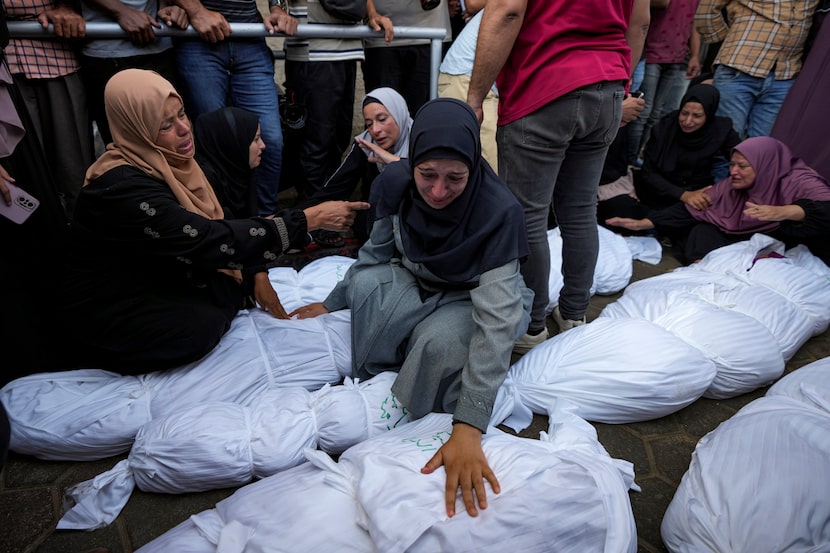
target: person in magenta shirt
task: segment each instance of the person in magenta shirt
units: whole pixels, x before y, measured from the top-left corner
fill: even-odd
[[[479,31],[476,57],[467,100],[481,118],[481,104],[495,79],[500,93],[498,131],[499,173],[524,207],[531,254],[522,266],[523,277],[535,296],[528,333],[517,342],[514,352],[523,353],[548,338],[546,319],[550,257],[547,239],[547,215],[552,205],[563,238],[562,267],[564,283],[553,317],[562,331],[584,323],[598,250],[596,210],[598,184],[607,150],[619,129],[626,86],[641,54],[650,16],[648,0],[583,0],[576,2],[564,0],[488,0]]]

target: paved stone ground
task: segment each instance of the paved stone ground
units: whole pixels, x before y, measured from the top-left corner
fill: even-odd
[[[92,532],[58,531],[54,529],[59,516],[62,493],[67,486],[86,480],[112,467],[121,457],[92,462],[48,462],[12,454],[0,477],[0,553],[81,553],[93,548],[103,547],[114,553],[130,553],[193,514],[213,507],[215,503],[231,494],[233,489],[172,496],[151,494],[135,491],[126,507],[115,523],[107,528]],[[643,492],[630,494],[637,527],[640,552],[665,552],[659,532],[662,517],[682,476],[688,467],[693,449],[698,440],[745,405],[765,392],[766,388],[729,400],[699,400],[683,410],[661,419],[635,424],[616,425],[596,424],[600,440],[612,456],[634,462],[637,481]],[[830,354],[830,331],[807,342],[786,367],[788,372]],[[635,262],[634,281],[673,269],[678,265],[667,251],[663,260],[657,267]],[[603,307],[619,296],[593,297],[588,319],[594,319]],[[533,425],[521,435],[535,438],[547,425],[546,417],[536,416]]]

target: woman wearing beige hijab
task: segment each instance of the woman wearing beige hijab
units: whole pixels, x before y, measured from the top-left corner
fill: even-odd
[[[248,299],[253,292],[259,304],[277,316],[286,317],[262,267],[289,248],[303,248],[309,241],[308,231],[320,228],[343,231],[353,222],[355,211],[369,207],[362,202],[329,202],[303,210],[285,209],[268,218],[224,219],[223,209],[196,160],[191,126],[179,94],[168,81],[152,71],[129,69],[114,75],[105,89],[105,103],[113,139],[102,156],[89,168],[75,211],[65,274],[60,276],[64,301],[58,310],[69,334],[73,357],[77,366],[104,368],[125,374],[136,374],[175,366],[201,358],[216,345],[239,309],[253,306]]]

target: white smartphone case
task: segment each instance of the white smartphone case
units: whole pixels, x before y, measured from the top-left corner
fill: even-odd
[[[37,199],[22,189],[6,181],[6,185],[11,192],[12,202],[10,206],[6,204],[4,200],[0,199],[0,214],[18,224],[22,223],[33,213],[40,203]]]

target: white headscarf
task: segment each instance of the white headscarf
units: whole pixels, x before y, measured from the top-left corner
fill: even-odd
[[[405,100],[397,91],[388,87],[382,87],[373,90],[365,95],[363,102],[369,97],[376,99],[387,109],[399,127],[400,133],[397,140],[390,150],[390,152],[402,159],[408,157],[409,149],[409,137],[412,124],[412,120]],[[355,137],[370,142],[375,142],[367,130]],[[374,152],[366,148],[360,148],[370,158]],[[385,164],[377,162],[378,170],[383,171]]]

